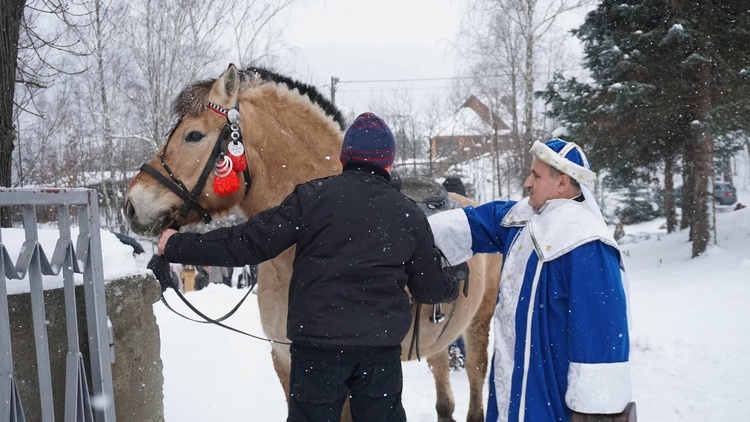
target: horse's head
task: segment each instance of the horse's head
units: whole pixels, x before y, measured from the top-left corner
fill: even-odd
[[[162,147],[134,178],[127,192],[124,207],[125,216],[134,232],[144,235],[158,235],[164,228],[209,221],[212,215],[225,213],[238,205],[249,215],[278,203],[299,183],[318,177],[334,174],[338,169],[337,151],[341,144],[341,118],[336,109],[333,118],[321,105],[324,101],[312,95],[320,95],[311,87],[294,82],[287,78],[259,69],[240,71],[231,64],[219,79],[196,82],[182,91],[173,102],[173,112],[180,118]]]
[[[210,220],[210,215],[229,209],[238,203],[245,193],[244,187],[230,192],[226,190],[217,192],[214,185],[220,175],[233,177],[238,176],[241,184],[250,183],[245,174],[229,170],[227,176],[228,146],[239,133],[236,109],[238,105],[239,71],[232,64],[218,80],[198,82],[182,92],[174,102],[173,110],[180,118],[157,155],[141,167],[141,172],[133,179],[126,195],[125,214],[132,229],[138,234],[155,235],[165,228]],[[230,121],[230,113],[235,122]]]

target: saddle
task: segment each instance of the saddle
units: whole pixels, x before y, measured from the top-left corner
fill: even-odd
[[[428,217],[437,213],[458,208],[462,208],[460,204],[448,196],[448,191],[444,186],[428,178],[415,176],[413,177],[402,178],[394,171],[391,175],[391,183],[403,194],[414,201]],[[444,270],[464,283],[463,294],[468,297],[469,277],[469,266],[465,262],[454,266],[446,266]],[[434,310],[431,319],[434,322],[441,322],[445,315],[440,312]]]
[[[432,215],[436,213],[461,207],[458,203],[448,197],[448,192],[444,186],[430,179],[423,177],[408,177],[400,180],[400,192],[414,201],[423,211],[428,216]]]

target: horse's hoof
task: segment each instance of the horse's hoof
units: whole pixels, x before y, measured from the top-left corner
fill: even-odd
[[[450,416],[439,416],[438,418],[438,422],[457,422]]]

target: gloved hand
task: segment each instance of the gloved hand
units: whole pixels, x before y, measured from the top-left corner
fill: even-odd
[[[464,296],[468,297],[469,281],[469,269],[468,264],[465,262],[454,266],[444,267],[443,270],[445,273],[453,277],[460,282],[460,281],[464,281],[464,285],[463,292]]]
[[[153,255],[147,266],[154,274],[161,287],[162,292],[171,287],[172,288],[177,289],[171,274],[169,263],[163,255]]]

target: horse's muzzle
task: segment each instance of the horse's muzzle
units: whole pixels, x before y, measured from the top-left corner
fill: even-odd
[[[164,213],[154,220],[148,221],[144,221],[139,216],[137,211],[130,198],[127,198],[123,206],[124,215],[130,227],[136,234],[144,236],[159,236],[163,230],[169,227],[179,229],[179,225],[174,220],[168,213]]]

